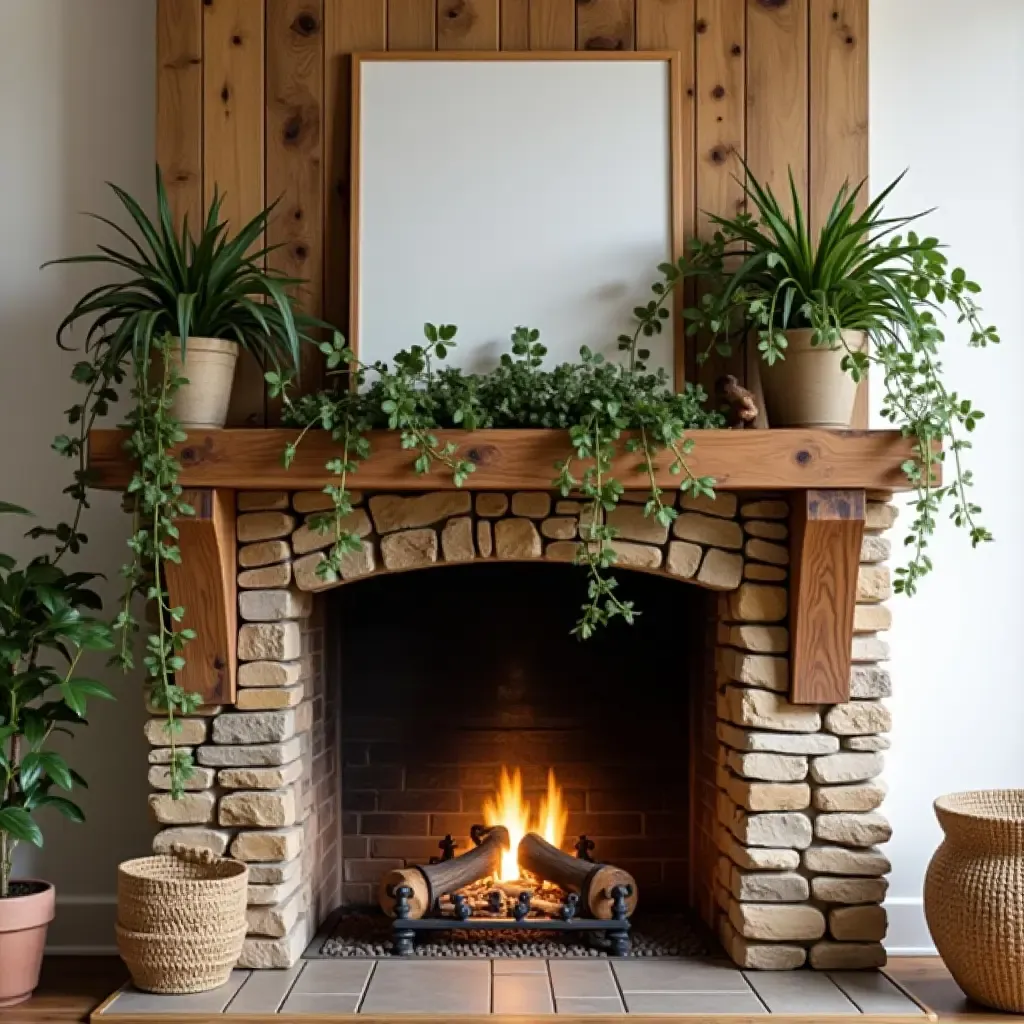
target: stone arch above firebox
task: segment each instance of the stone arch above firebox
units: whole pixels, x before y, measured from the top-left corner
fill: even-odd
[[[353,494],[354,509],[343,524],[362,538],[362,550],[345,558],[340,575],[322,578],[317,571],[334,539],[332,532],[321,533],[310,523],[332,507],[330,498],[320,491],[243,493],[238,496],[239,586],[242,591],[292,587],[305,592],[319,592],[372,576],[437,566],[481,562],[573,562],[586,529],[586,503],[543,491],[491,492],[437,491],[408,495],[391,493]],[[718,591],[736,591],[745,580],[785,585],[788,576],[787,501],[753,496],[741,501],[736,493],[722,492],[715,499],[679,497],[677,518],[669,528],[644,515],[645,492],[625,492],[618,507],[606,515],[619,534],[613,543],[619,567],[685,580]]]

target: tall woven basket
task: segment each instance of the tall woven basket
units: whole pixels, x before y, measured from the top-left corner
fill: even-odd
[[[946,837],[932,859],[926,875],[924,901],[927,921],[937,948],[958,985],[975,1001],[1008,1012],[1024,1013],[1024,790],[967,791],[942,797],[935,801],[935,812]]]
[[[215,856],[211,851],[175,846],[171,855],[141,858],[121,863],[118,874],[118,909],[117,938],[119,950],[138,988],[155,993],[197,993],[224,985],[240,956],[246,931],[248,869],[244,863]]]

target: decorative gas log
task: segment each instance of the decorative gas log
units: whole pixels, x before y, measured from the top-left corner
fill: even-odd
[[[381,881],[378,895],[381,908],[392,917],[396,917],[395,908],[397,888],[407,886],[413,893],[409,899],[409,919],[419,919],[428,913],[439,898],[498,871],[502,852],[510,847],[508,830],[501,826],[485,829],[475,825],[472,835],[476,848],[464,854],[432,864],[392,870]]]
[[[596,863],[566,854],[535,833],[527,833],[518,846],[518,860],[521,867],[544,879],[580,895],[581,904],[598,920],[610,920],[617,916],[616,902],[624,903],[626,916],[631,915],[637,906],[638,892],[636,882],[630,873],[614,866]]]

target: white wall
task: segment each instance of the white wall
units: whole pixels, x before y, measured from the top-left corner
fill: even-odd
[[[85,210],[113,215],[116,203],[103,184],[113,180],[149,202],[153,189],[155,81],[155,0],[1,0],[0,5],[0,261],[0,498],[29,506],[51,524],[69,511],[61,490],[70,480],[71,465],[49,450],[50,440],[62,427],[62,411],[77,400],[78,387],[67,379],[75,355],[60,351],[53,342],[54,327],[76,298],[101,277],[88,268],[38,270],[44,260],[89,250],[98,238],[95,224],[78,214]],[[93,670],[104,675],[123,699],[96,707],[90,727],[68,746],[66,754],[92,785],[81,799],[88,823],[77,827],[55,816],[45,821],[45,850],[19,849],[18,873],[43,875],[56,883],[59,907],[50,942],[65,949],[111,946],[117,861],[147,852],[150,829],[146,817],[145,747],[141,733],[143,714],[138,678],[126,679],[98,664]],[[115,598],[127,527],[117,495],[96,495],[84,526],[92,541],[75,565],[108,575],[104,598]],[[0,521],[0,549],[27,554],[35,547],[22,539],[23,522]]]
[[[1019,389],[1024,376],[1024,316],[1020,303],[1024,256],[1024,64],[1024,4],[1017,0],[973,0],[966,14],[962,0],[873,0],[870,7],[871,177],[875,192],[908,165],[911,169],[891,208],[903,213],[938,205],[927,229],[949,245],[950,255],[981,283],[986,314],[1002,329],[1003,345],[983,352],[951,347],[944,361],[951,386],[974,399],[988,416],[977,432],[971,463],[977,474],[976,496],[998,541],[975,553],[951,525],[944,524],[933,546],[937,569],[914,598],[894,601],[895,624],[892,632],[895,729],[886,773],[891,792],[885,806],[896,831],[888,849],[894,865],[889,903],[891,951],[931,949],[921,907],[922,881],[927,862],[941,837],[929,804],[940,793],[972,788],[1024,786],[1024,683],[1018,649],[1024,614],[1024,538],[1019,527],[1024,471],[1014,440],[1022,434]],[[950,335],[962,341],[963,331],[950,327]]]

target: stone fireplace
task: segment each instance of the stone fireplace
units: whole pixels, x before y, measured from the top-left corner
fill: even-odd
[[[644,616],[582,646],[567,635],[585,583],[573,565],[583,506],[541,490],[360,494],[350,524],[363,538],[362,552],[347,559],[339,579],[321,580],[315,570],[331,540],[306,524],[329,500],[319,490],[236,491],[233,527],[238,594],[237,687],[232,705],[213,703],[185,722],[178,742],[193,749],[197,767],[184,800],[173,801],[167,790],[167,736],[159,717],[147,723],[156,851],[185,841],[250,863],[249,932],[241,967],[284,967],[296,962],[323,919],[339,906],[372,905],[383,872],[426,861],[447,833],[464,847],[502,765],[521,768],[528,796],[538,796],[549,768],[557,773],[570,810],[567,849],[581,832],[594,839],[599,854],[634,872],[644,901],[693,909],[741,966],[764,969],[873,967],[884,962],[887,821],[879,812],[890,686],[886,660],[889,530],[896,515],[886,492],[867,492],[856,590],[848,701],[791,703],[791,498],[784,492],[722,490],[716,500],[684,499],[671,530],[642,516],[643,495],[630,493],[611,515],[622,583]],[[826,580],[816,601],[837,600]]]

